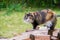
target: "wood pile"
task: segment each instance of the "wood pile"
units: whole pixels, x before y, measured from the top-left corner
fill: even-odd
[[[60,40],[60,39],[57,38],[59,30],[60,29],[55,29],[53,32],[53,36],[49,35],[48,34],[48,30],[33,30],[26,32],[23,33],[18,36],[12,37],[14,38],[4,39],[0,39],[1,40]]]

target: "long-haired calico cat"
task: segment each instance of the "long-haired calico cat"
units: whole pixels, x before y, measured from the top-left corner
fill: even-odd
[[[24,21],[31,23],[33,25],[33,29],[36,29],[37,26],[41,24],[46,24],[43,26],[46,26],[50,28],[50,30],[54,30],[54,28],[56,24],[57,19],[55,13],[50,9],[43,9],[43,10],[35,12],[32,12],[25,14],[24,19]],[[51,24],[51,25],[50,26],[50,24]]]

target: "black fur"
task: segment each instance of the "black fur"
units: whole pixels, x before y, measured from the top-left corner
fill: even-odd
[[[37,25],[39,25],[36,21],[35,19],[34,22],[31,24],[33,25],[33,29],[36,29]]]

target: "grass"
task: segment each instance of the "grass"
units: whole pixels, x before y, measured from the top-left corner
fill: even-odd
[[[19,13],[21,12],[12,12],[12,14],[8,16],[9,15],[4,15],[4,14],[6,11],[2,12],[0,12],[0,36],[4,37],[12,37],[14,35],[18,34],[22,32],[25,32],[26,29],[30,29],[31,28],[31,24],[27,24],[23,22],[24,13],[23,12]],[[27,28],[27,26],[28,26],[28,27]],[[7,35],[8,36],[6,36],[6,35]]]
[[[60,18],[57,18],[57,21],[56,28],[60,28]]]
[[[12,14],[8,15],[6,14],[7,10],[1,11],[0,12],[0,35],[1,37],[5,37],[9,38],[14,36],[15,35],[19,34],[26,31],[26,29],[32,29],[32,25],[30,24],[28,24],[24,23],[23,18],[25,14],[25,12],[35,11],[38,9],[36,8],[37,9],[32,8],[34,9],[27,9],[26,11],[22,12],[16,12],[14,11],[10,13]],[[60,22],[60,18],[56,18],[58,19],[56,27],[59,28],[60,28],[60,24],[59,26]],[[55,10],[54,11],[58,14],[60,13],[60,9],[59,11]],[[28,11],[28,10],[29,10],[30,11]]]

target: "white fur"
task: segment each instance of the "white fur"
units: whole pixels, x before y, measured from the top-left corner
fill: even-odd
[[[29,23],[33,23],[33,20],[29,18],[28,17],[25,21],[24,19],[24,22]]]
[[[52,22],[50,21],[49,21],[45,23],[46,26],[50,28],[52,26]]]
[[[38,29],[42,30],[50,30],[51,25],[52,27],[52,22],[51,21],[47,21],[46,24],[45,22],[43,26]],[[45,25],[45,26],[44,27],[44,25]]]

